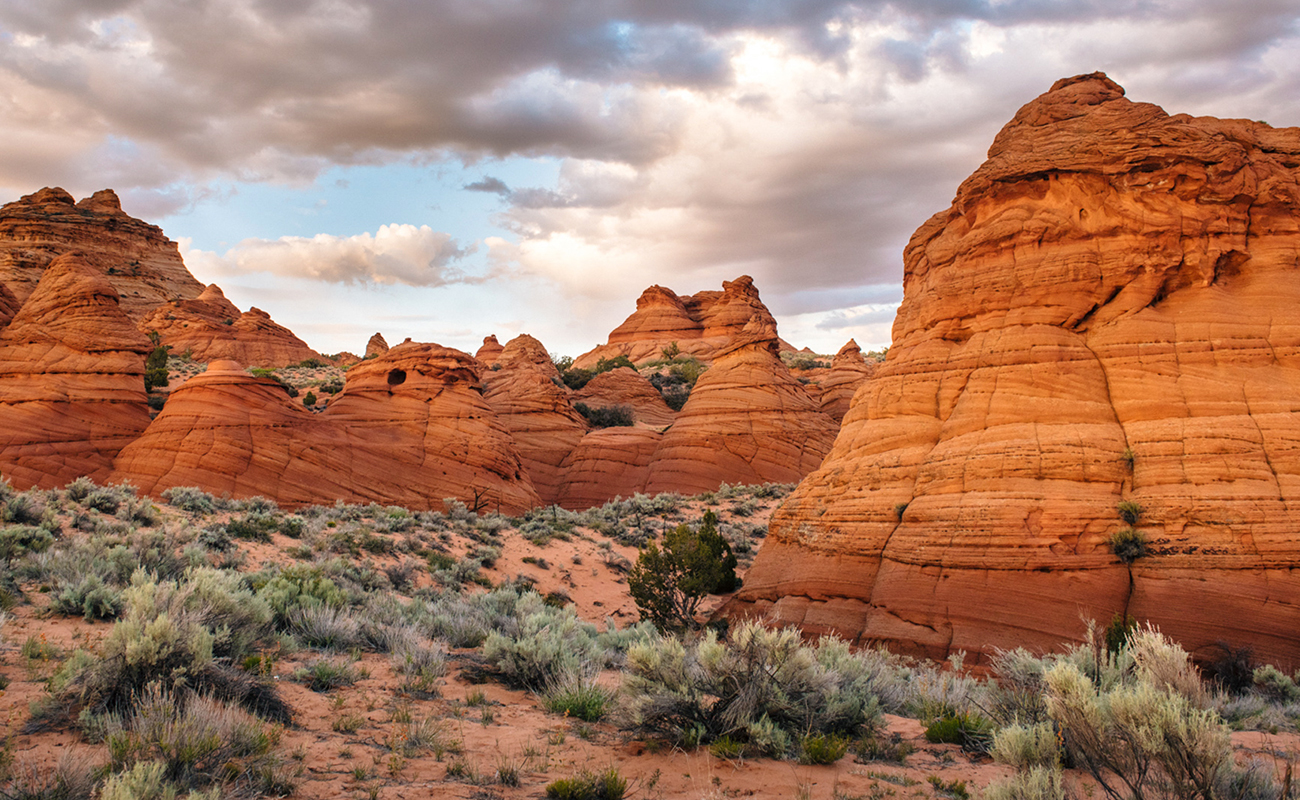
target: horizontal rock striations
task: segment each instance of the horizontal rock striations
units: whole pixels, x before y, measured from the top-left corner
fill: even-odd
[[[119,454],[111,480],[131,482],[152,495],[174,486],[198,486],[207,491],[242,497],[264,495],[286,505],[345,502],[394,504],[417,509],[442,509],[444,498],[455,498],[478,510],[515,513],[540,503],[511,439],[481,395],[476,367],[469,355],[435,345],[405,344],[350,369],[344,391],[319,415],[306,410],[273,379],[252,377],[235,362],[218,361],[176,390],[146,433]]]
[[[663,349],[675,344],[681,353],[711,360],[717,350],[726,346],[754,316],[775,327],[775,320],[761,300],[750,276],[742,276],[733,281],[723,281],[723,291],[702,291],[693,295],[679,296],[670,289],[656,285],[646,289],[637,301],[637,310],[610,334],[608,342],[578,357],[574,362],[574,367],[591,368],[602,358],[625,356],[635,363],[661,358]]]
[[[150,421],[144,386],[144,359],[152,346],[120,308],[118,295],[97,270],[75,254],[56,257],[42,273],[39,283],[7,326],[0,331],[0,473],[18,488],[54,488],[83,475],[104,481],[118,452],[143,432]]]
[[[996,138],[984,165],[961,185],[950,208],[932,217],[913,236],[905,252],[905,290],[887,359],[854,401],[832,452],[780,510],[733,612],[769,614],[813,633],[831,630],[933,656],[1024,646],[1042,651],[1081,637],[1086,617],[1108,623],[1116,613],[1151,622],[1205,658],[1218,642],[1251,647],[1259,660],[1300,666],[1300,580],[1300,325],[1300,129],[1274,129],[1262,123],[1168,115],[1157,106],[1128,101],[1121,88],[1100,73],[1064,80],[1020,110]],[[1148,554],[1127,565],[1114,555],[1108,540],[1123,528],[1119,503],[1134,503]]]
[[[0,280],[22,302],[34,291],[44,271],[57,256],[75,252],[100,273],[121,297],[121,310],[138,323],[157,305],[175,299],[196,299],[205,287],[186,270],[176,244],[165,236],[160,228],[124,214],[115,193],[106,189],[78,202],[62,188],[47,188],[0,207]]]
[[[308,359],[319,359],[323,357],[286,328],[274,322],[267,313],[257,308],[242,312],[226,298],[218,286],[211,284],[195,299],[171,301],[159,306],[147,315],[139,327],[143,332],[158,331],[162,344],[171,346],[171,352],[177,354],[188,353],[197,361],[233,360],[249,366],[276,367],[296,364]]]

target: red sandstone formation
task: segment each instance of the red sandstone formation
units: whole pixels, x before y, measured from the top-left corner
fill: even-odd
[[[1154,105],[1132,102],[1103,74],[1064,79],[1022,109],[998,135],[983,166],[961,185],[951,207],[922,225],[905,250],[905,289],[888,358],[854,402],[831,454],[784,505],[733,609],[802,625],[809,634],[830,630],[935,656],[1022,646],[1043,651],[1081,636],[1084,616],[1106,623],[1117,613],[1154,623],[1193,652],[1209,656],[1215,641],[1252,648],[1259,661],[1300,666],[1300,585],[1293,576],[1300,561],[1300,313],[1300,129],[1274,129],[1261,122],[1170,116]],[[1116,506],[1125,499],[1139,504],[1149,554],[1126,567],[1112,552],[1107,540],[1124,526]]]
[[[176,245],[159,228],[124,214],[116,195],[108,189],[77,202],[63,189],[47,188],[0,207],[0,279],[22,302],[34,291],[44,271],[58,255],[79,252],[87,263],[100,272],[121,297],[121,310],[137,323],[159,304],[176,299],[196,299],[204,288],[185,268]]]
[[[158,331],[162,344],[171,346],[174,354],[189,353],[197,361],[231,360],[252,366],[275,367],[296,364],[307,359],[322,359],[321,355],[312,349],[288,329],[274,322],[265,311],[255,308],[242,314],[217,285],[211,283],[196,299],[172,301],[159,306],[141,321],[139,327],[143,332]]]
[[[380,332],[376,332],[368,341],[365,350],[364,357],[369,358],[381,355],[389,351],[389,347],[386,341]]]
[[[838,423],[843,420],[854,394],[871,376],[875,372],[876,364],[875,360],[868,362],[862,357],[860,348],[854,340],[850,339],[834,357],[830,370],[820,381],[820,409]]]
[[[4,283],[0,283],[0,328],[5,327],[17,313],[21,305],[17,298],[13,293]]]
[[[515,441],[522,462],[543,502],[550,505],[558,500],[563,483],[562,465],[587,431],[587,421],[572,407],[568,391],[545,349],[537,339],[521,334],[506,344],[496,363],[501,368],[485,372],[485,397]]]
[[[576,510],[601,505],[617,497],[628,497],[644,491],[650,477],[650,463],[663,437],[659,430],[637,427],[612,427],[593,430],[584,436],[563,464],[564,477],[557,502],[563,507]]]
[[[595,376],[581,389],[572,393],[571,400],[575,403],[581,402],[593,408],[625,405],[631,407],[635,422],[654,427],[671,425],[676,415],[649,381],[634,370],[626,367],[621,367]]]
[[[486,366],[490,366],[495,365],[504,347],[500,344],[495,335],[489,335],[484,338],[483,343],[477,352],[475,357]]]
[[[144,357],[152,347],[119,307],[118,295],[96,270],[77,255],[57,256],[43,272],[40,282],[7,327],[0,331],[0,473],[18,488],[52,488],[84,475],[103,481],[117,452],[147,428],[149,417],[144,386]]]
[[[646,289],[637,302],[637,310],[610,334],[608,342],[575,359],[574,367],[591,368],[602,358],[626,356],[635,363],[661,358],[663,349],[675,343],[680,352],[709,360],[755,317],[775,327],[775,320],[761,301],[750,276],[742,276],[733,281],[723,281],[723,291],[703,291],[681,298],[671,290],[657,285]]]
[[[796,482],[817,467],[829,450],[837,432],[835,422],[821,412],[801,384],[791,374],[778,355],[779,346],[774,324],[755,316],[715,358],[713,366],[700,377],[682,411],[665,434],[651,462],[646,491],[653,493],[669,491],[691,494],[715,489],[723,482],[733,483]]]
[[[238,497],[263,495],[289,506],[336,501],[394,504],[418,509],[441,508],[443,498],[456,498],[475,508],[515,513],[539,503],[509,436],[480,395],[474,362],[465,354],[435,345],[407,344],[349,370],[345,388],[320,415],[303,409],[277,382],[248,375],[236,362],[218,361],[176,390],[146,433],[119,454],[111,480],[128,481],[155,495],[170,487],[193,485]]]

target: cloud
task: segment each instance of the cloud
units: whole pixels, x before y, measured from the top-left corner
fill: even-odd
[[[261,272],[292,278],[301,278],[332,283],[400,284],[421,287],[437,287],[452,284],[481,282],[484,278],[466,274],[452,265],[474,248],[462,249],[449,234],[432,231],[428,226],[392,224],[381,226],[377,232],[344,237],[321,234],[311,237],[283,237],[277,240],[247,239],[222,255],[188,248],[188,243],[183,243],[183,256],[193,269],[209,274],[236,275]]]
[[[468,191],[491,193],[507,196],[510,194],[510,190],[505,182],[497,178],[488,176],[478,181],[473,182],[462,187]]]

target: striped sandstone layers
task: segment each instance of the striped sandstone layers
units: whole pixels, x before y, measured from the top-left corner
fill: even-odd
[[[77,255],[66,255],[53,259],[25,303],[0,334],[0,473],[19,489],[59,487],[83,474],[101,481],[108,475],[114,456],[148,426],[150,420],[144,387],[144,358],[152,346],[120,308],[118,294],[98,272]]]
[[[517,513],[540,502],[508,434],[481,395],[476,363],[465,353],[433,345],[405,344],[349,369],[345,389],[322,414],[313,414],[294,401],[276,381],[249,375],[236,362],[216,362],[177,389],[144,435],[122,451],[115,464],[114,481],[129,481],[154,496],[173,486],[200,486],[206,491],[242,497],[263,495],[289,506],[342,501],[400,505],[415,509],[442,509],[444,498],[457,498],[478,509]]]
[[[1218,641],[1251,646],[1259,660],[1300,666],[1300,579],[1300,266],[1300,129],[1275,129],[1258,122],[1168,115],[1157,106],[1125,100],[1122,89],[1102,74],[1065,79],[1020,110],[996,138],[984,165],[961,185],[951,207],[926,221],[905,249],[905,290],[887,360],[856,398],[830,455],[779,511],[733,612],[768,614],[813,633],[830,630],[932,656],[1021,646],[1044,650],[1081,638],[1085,617],[1107,622],[1118,612],[1151,622],[1204,657]],[[1117,504],[1138,502],[1149,555],[1126,567],[1111,551],[1107,540],[1122,527]]]

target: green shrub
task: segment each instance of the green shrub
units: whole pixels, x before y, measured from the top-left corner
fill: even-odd
[[[1127,525],[1132,526],[1137,525],[1143,512],[1142,506],[1135,501],[1125,500],[1117,503],[1117,510],[1120,517]]]
[[[231,666],[241,660],[255,640],[267,629],[270,611],[242,587],[239,576],[209,569],[193,570],[184,582],[154,581],[139,571],[122,595],[124,610],[106,639],[97,659],[70,659],[55,689],[57,704],[40,717],[72,714],[84,708],[91,714],[128,713],[141,693],[150,687],[173,693],[181,704],[196,694],[208,694],[277,721],[288,721],[290,711],[271,686]]]
[[[1147,547],[1146,537],[1143,533],[1131,528],[1124,528],[1112,535],[1109,542],[1112,551],[1124,564],[1130,564],[1146,555]]]
[[[836,762],[848,752],[849,741],[846,737],[836,734],[815,733],[804,736],[800,743],[800,762],[806,764],[824,765]]]
[[[750,621],[734,629],[728,642],[720,640],[712,630],[689,646],[674,637],[656,636],[633,645],[628,649],[623,691],[629,725],[645,733],[666,736],[687,745],[706,743],[726,735],[777,757],[792,754],[798,741],[807,734],[837,734],[850,738],[878,731],[882,721],[876,688],[893,678],[888,666],[869,651],[855,653],[840,639],[824,638],[814,646],[804,645],[795,629],[771,630]]]
[[[975,713],[949,713],[931,722],[926,729],[925,734],[927,741],[934,743],[956,744],[971,752],[981,752],[987,750],[991,742],[994,726],[985,718]]]
[[[280,525],[279,520],[271,514],[255,513],[250,513],[228,521],[225,526],[228,533],[234,538],[264,542],[271,542],[271,533],[277,531]]]
[[[125,770],[112,786],[113,797],[132,797],[125,790],[129,787],[160,790],[159,798],[168,798],[167,784],[180,791],[218,788],[213,797],[220,797],[219,782],[233,778],[249,782],[258,795],[283,781],[273,776],[278,762],[272,752],[279,740],[279,730],[249,715],[246,711],[201,694],[181,699],[154,686],[144,690],[128,713],[108,718],[105,736],[113,766]]]
[[[665,535],[662,551],[652,541],[644,547],[628,577],[629,590],[644,620],[648,620],[664,631],[679,631],[698,627],[695,617],[698,608],[706,594],[727,592],[735,590],[737,561],[728,543],[716,530],[717,517],[711,512],[706,512],[700,529],[697,533],[684,523]]]
[[[289,628],[305,646],[337,651],[348,650],[358,646],[362,640],[360,623],[349,610],[320,605],[304,608],[297,608],[289,615]]]
[[[1060,755],[1056,733],[1050,723],[1043,722],[1031,725],[1013,724],[1000,729],[993,735],[991,754],[995,761],[1025,771],[1037,767],[1057,768],[1060,763]]]
[[[19,525],[0,529],[0,558],[3,558],[6,565],[10,564],[14,559],[20,558],[30,553],[45,552],[54,542],[54,537],[50,532],[42,528],[25,525]]]
[[[574,404],[574,409],[580,414],[595,428],[620,427],[629,427],[634,425],[633,409],[628,405],[620,405],[605,407],[591,407],[581,401]]]
[[[1272,665],[1265,665],[1254,670],[1253,675],[1253,681],[1258,690],[1267,697],[1276,701],[1288,703],[1300,703],[1300,688],[1292,677],[1286,675]]]
[[[257,588],[257,597],[266,603],[274,615],[277,625],[286,625],[294,611],[304,608],[314,608],[322,606],[343,606],[346,601],[345,595],[331,579],[325,576],[319,566],[295,564],[281,569],[263,582]]]
[[[208,494],[197,487],[174,487],[166,490],[162,493],[163,498],[172,505],[183,510],[198,514],[207,515],[213,513],[216,509],[216,502],[212,495]]]
[[[308,391],[303,400],[303,405],[306,407],[314,406],[317,402],[317,397],[314,392]]]
[[[483,657],[499,670],[506,681],[513,685],[539,692],[574,679],[593,676],[604,663],[605,653],[598,641],[595,626],[580,619],[572,609],[557,609],[547,605],[542,597],[532,591],[519,597],[516,614],[517,624],[509,631],[495,630],[488,634],[482,646]]]
[[[543,703],[548,711],[588,722],[596,722],[602,718],[612,698],[612,693],[592,681],[574,678],[549,688],[543,695]]]
[[[115,587],[107,584],[99,574],[93,572],[82,576],[81,580],[74,583],[65,584],[59,592],[52,597],[51,608],[58,613],[68,616],[81,615],[88,621],[116,618],[121,611],[122,604],[121,592]]]
[[[985,788],[983,796],[984,800],[1065,800],[1067,796],[1065,792],[1060,768],[1036,766],[1008,778],[996,781]]]
[[[317,659],[294,672],[294,679],[303,683],[316,692],[327,692],[337,688],[354,684],[359,678],[358,672],[345,662],[323,659]]]
[[[627,781],[616,768],[612,766],[600,772],[585,771],[572,777],[559,779],[546,786],[546,797],[552,800],[622,800],[627,790]]]
[[[22,494],[10,495],[0,510],[0,521],[22,525],[39,525],[44,518],[45,507],[32,492]]]

